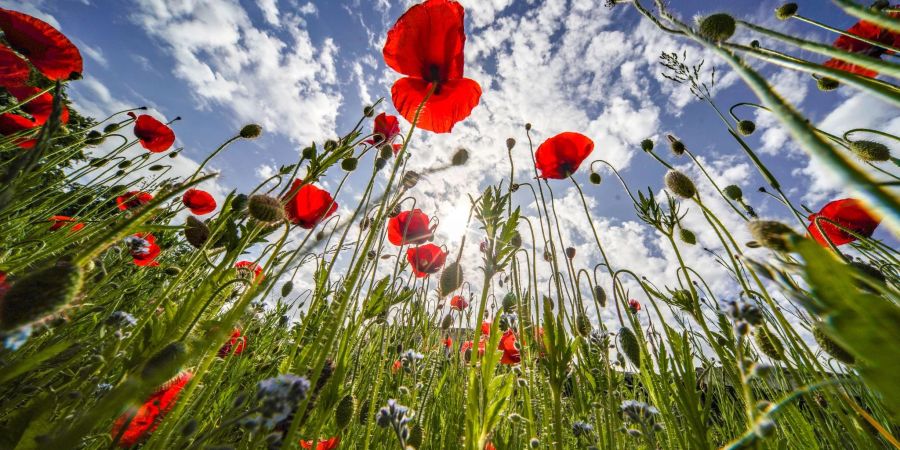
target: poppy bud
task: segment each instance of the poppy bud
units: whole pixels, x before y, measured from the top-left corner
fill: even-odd
[[[750,47],[756,49],[760,47],[760,43],[758,40],[754,40],[750,42]]]
[[[552,260],[552,256],[551,252],[547,249],[544,250],[543,259],[547,262],[551,262]]]
[[[335,412],[335,422],[339,430],[345,429],[351,423],[354,412],[356,400],[350,393],[342,398],[336,407]]]
[[[775,10],[775,15],[778,20],[786,20],[790,18],[795,15],[798,9],[798,5],[792,2],[784,4]]]
[[[570,259],[573,259],[576,255],[576,249],[573,247],[567,247],[565,251],[566,252],[566,256]]]
[[[756,126],[754,122],[749,120],[740,120],[737,126],[739,133],[745,136],[748,136],[754,133]]]
[[[681,228],[680,231],[680,239],[685,243],[691,245],[696,245],[696,238],[695,234],[691,231],[687,229]]]
[[[742,199],[743,195],[742,191],[740,187],[736,185],[728,185],[723,190],[724,194],[730,199],[734,201],[738,201]]]
[[[390,159],[393,155],[393,150],[392,146],[388,145],[386,145],[379,148],[379,157],[386,160]]]
[[[736,29],[736,23],[733,17],[724,13],[719,13],[708,16],[700,22],[699,33],[700,35],[714,41],[719,42],[727,41],[734,33]]]
[[[532,124],[530,123],[526,123],[525,126],[526,131],[530,131],[532,128]]]
[[[510,239],[510,245],[517,248],[521,247],[522,243],[522,238],[520,233],[516,230],[513,235]]]
[[[105,165],[109,162],[109,159],[103,158],[92,158],[88,164],[92,167],[97,168],[101,167]]]
[[[125,174],[125,170],[121,170],[121,169],[117,171],[116,171],[115,175],[116,177],[120,177],[124,175]]]
[[[774,360],[783,360],[784,356],[784,348],[779,339],[764,326],[761,326],[756,329],[755,340],[760,352]]]
[[[697,193],[696,188],[692,180],[684,174],[675,170],[671,170],[665,175],[664,179],[666,187],[674,194],[685,199],[693,198]]]
[[[670,135],[670,148],[673,153],[678,156],[683,155],[686,150],[686,146],[680,140],[674,139]]]
[[[338,143],[336,140],[330,139],[324,143],[323,148],[326,152],[329,152],[334,150],[338,147]]]
[[[783,252],[789,251],[787,238],[796,234],[790,227],[780,222],[775,221],[755,220],[748,223],[748,227],[751,235],[758,244],[773,250]]]
[[[291,293],[293,289],[293,285],[292,281],[288,280],[282,287],[281,294],[282,297],[286,297]]]
[[[249,201],[249,197],[244,194],[239,194],[235,196],[231,203],[231,207],[234,212],[241,213],[248,205]]]
[[[365,117],[372,117],[374,114],[374,108],[371,106],[367,106],[363,108],[363,113]]]
[[[126,160],[121,162],[116,166],[120,169],[124,169],[130,167],[132,163],[130,160]]]
[[[188,216],[185,223],[184,234],[187,241],[196,248],[202,248],[203,246],[209,238],[210,234],[210,228],[202,221],[193,216]]]
[[[179,153],[179,150],[175,150],[177,151],[170,152],[168,155],[168,157],[173,159],[177,157]]]
[[[177,276],[181,273],[182,269],[176,266],[170,266],[165,268],[164,273],[169,276],[173,277]]]
[[[452,165],[456,166],[460,166],[465,165],[469,158],[469,151],[463,148],[459,148],[454,154],[451,159]]]
[[[448,313],[449,314],[446,314],[442,320],[441,325],[441,330],[445,330],[449,329],[452,325],[453,321],[452,315]]]
[[[103,134],[109,134],[114,132],[119,129],[119,124],[117,123],[109,123],[103,130]]]
[[[880,162],[890,160],[890,151],[887,146],[879,142],[863,140],[852,141],[849,146],[851,151],[864,161],[873,162]]]
[[[593,293],[596,299],[602,308],[606,306],[607,298],[605,291],[601,286],[597,285],[598,286],[594,286]]]
[[[33,322],[45,316],[53,313],[67,305],[81,289],[83,282],[83,271],[80,267],[65,261],[61,261],[55,265],[34,271],[16,281],[0,299],[0,331],[8,331]]]
[[[380,170],[386,166],[387,160],[384,158],[379,157],[375,159],[374,165],[376,169],[376,170]]]
[[[506,139],[506,145],[508,150],[512,150],[515,146],[516,144],[516,140],[513,138],[511,137]]]
[[[439,295],[443,297],[450,294],[458,289],[461,285],[463,281],[463,275],[460,263],[458,262],[451,262],[445,266],[441,274],[438,289]]]
[[[826,77],[817,78],[817,86],[820,90],[825,92],[832,91],[836,89],[840,86],[840,82],[832,78]]]
[[[507,313],[511,313],[515,311],[517,307],[517,298],[515,294],[509,291],[502,300],[502,306],[503,310]]]
[[[520,187],[521,186],[517,183],[511,183],[510,187],[510,191],[513,192],[517,192]]]
[[[618,336],[620,345],[619,348],[622,353],[626,356],[631,363],[639,369],[640,367],[640,348],[636,336],[633,331],[626,327],[623,327],[620,331]]]
[[[420,176],[417,172],[413,171],[408,171],[403,174],[401,182],[404,188],[408,189],[412,189],[418,182],[420,178]]]
[[[591,172],[589,176],[589,180],[592,184],[599,185],[602,180],[601,175],[595,172]]]
[[[358,158],[349,157],[351,158],[346,158],[342,161],[341,166],[342,169],[348,172],[352,172],[357,168],[358,162]]]
[[[320,232],[317,232],[315,237],[316,241],[321,241],[325,239],[325,233],[322,231],[318,231]]]
[[[577,332],[583,337],[587,337],[590,333],[592,329],[591,323],[589,318],[586,315],[580,314],[576,318],[576,324],[575,322]]]
[[[365,425],[368,420],[368,415],[370,408],[371,401],[367,398],[361,405],[358,412],[358,421],[360,425]]]
[[[239,134],[241,138],[248,139],[255,139],[261,136],[262,130],[262,126],[255,124],[248,124],[241,129]]]
[[[377,255],[377,253],[373,250],[371,250],[367,253],[367,257],[370,259],[374,259]]]
[[[86,135],[85,140],[85,144],[90,145],[98,145],[103,143],[104,139],[103,134],[96,130],[90,130]]]
[[[389,217],[394,218],[398,216],[401,212],[399,205],[394,205],[394,206],[389,213]]]
[[[250,216],[259,221],[265,223],[273,223],[278,222],[284,219],[284,207],[279,199],[265,195],[258,194],[249,197],[248,209]]]
[[[310,146],[303,149],[301,153],[302,159],[314,159],[316,155],[316,151],[314,147]]]
[[[187,348],[185,344],[179,341],[174,341],[161,349],[147,360],[142,369],[140,374],[142,379],[149,385],[157,385],[169,379],[181,366],[185,362],[187,355]]]
[[[650,139],[644,139],[641,143],[641,147],[643,151],[648,152],[652,151],[654,148],[654,142]]]
[[[818,344],[822,349],[824,351],[835,359],[847,365],[853,365],[855,362],[855,357],[846,350],[846,349],[826,335],[822,328],[822,324],[816,324],[812,330],[813,336]]]

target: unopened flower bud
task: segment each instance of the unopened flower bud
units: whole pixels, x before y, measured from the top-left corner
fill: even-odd
[[[727,41],[734,33],[736,29],[736,23],[733,17],[724,13],[719,13],[708,16],[700,22],[699,34],[711,40],[718,42]]]
[[[357,158],[350,157],[344,159],[341,164],[341,168],[345,171],[350,172],[354,171],[357,168],[358,162]]]
[[[367,106],[363,108],[363,113],[365,117],[372,117],[374,114],[374,108],[371,106]]]
[[[676,170],[671,170],[665,175],[664,179],[666,187],[674,194],[685,199],[693,198],[697,193],[696,187],[691,179],[684,174]]]
[[[250,216],[259,221],[265,223],[273,223],[278,222],[284,219],[284,208],[280,200],[276,198],[261,194],[256,194],[248,198],[248,209]]]
[[[255,124],[248,124],[243,127],[240,131],[240,137],[246,139],[255,139],[261,136],[262,132],[262,126]]]
[[[745,136],[748,136],[753,134],[756,128],[755,122],[748,120],[739,121],[737,126],[739,133]]]
[[[756,242],[764,247],[781,252],[785,252],[789,251],[788,243],[787,239],[791,236],[796,234],[791,228],[781,222],[761,220],[755,220],[748,223],[749,231]]]
[[[820,90],[825,92],[832,91],[836,89],[840,86],[840,82],[832,78],[826,77],[821,77],[817,79],[817,86]]]
[[[589,176],[589,181],[593,184],[597,185],[601,183],[602,180],[601,175],[595,172],[591,172]]]
[[[463,148],[459,148],[454,154],[451,159],[452,165],[456,166],[460,166],[465,165],[469,158],[469,151]]]
[[[742,199],[743,195],[742,191],[740,187],[736,185],[728,185],[723,189],[723,193],[730,199],[734,201],[738,201]]]
[[[786,20],[795,15],[798,9],[798,4],[792,2],[784,4],[775,10],[775,15],[778,20]]]
[[[685,228],[681,228],[679,234],[681,241],[689,245],[696,245],[696,238],[695,234],[691,231]]]
[[[885,145],[879,142],[864,140],[850,142],[850,150],[862,160],[870,162],[880,162],[890,160],[890,149]]]
[[[515,139],[510,137],[506,139],[506,145],[508,150],[512,150],[515,146],[516,145],[516,141]]]

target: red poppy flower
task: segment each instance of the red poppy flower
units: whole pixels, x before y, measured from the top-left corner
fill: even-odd
[[[516,337],[512,330],[507,330],[500,339],[498,349],[504,351],[500,361],[501,363],[506,365],[517,364],[520,362],[520,356],[519,351],[516,347]]]
[[[213,212],[218,205],[212,195],[205,191],[197,189],[189,189],[183,195],[182,200],[185,206],[190,209],[193,214],[198,215],[204,215]]]
[[[847,30],[846,33],[890,46],[900,46],[900,34],[883,28],[873,23],[865,21],[859,21]],[[841,34],[832,44],[834,48],[858,54],[880,59],[883,54],[890,54],[891,52],[884,48],[861,41]],[[836,58],[832,58],[824,63],[824,66],[866,77],[873,78],[877,76],[877,72]],[[890,13],[891,17],[900,18],[900,12]]]
[[[564,179],[576,172],[580,165],[591,153],[594,147],[593,141],[580,133],[570,132],[564,132],[548,139],[540,145],[535,154],[536,166],[540,171],[540,178]]]
[[[484,335],[489,335],[491,330],[492,324],[490,321],[484,321],[481,326],[481,334]]]
[[[416,126],[437,133],[449,133],[456,123],[468,117],[478,103],[482,92],[479,84],[473,80],[463,77],[465,36],[464,29],[464,10],[458,2],[445,0],[428,0],[423,3],[415,5],[400,17],[388,34],[383,53],[386,64],[396,71],[407,76],[396,81],[391,90],[393,103],[402,116],[412,123],[417,110],[433,86],[435,90],[422,108]]]
[[[400,360],[396,360],[393,364],[391,370],[393,374],[395,374],[400,370],[402,366],[402,362]]]
[[[433,244],[427,244],[420,246],[407,249],[407,259],[414,273],[417,278],[422,278],[439,271],[445,262],[447,255],[441,248]]]
[[[77,223],[77,220],[68,216],[56,215],[49,218],[53,222],[49,230],[51,231],[55,231],[74,222],[75,224],[71,226],[71,232],[78,231],[84,228],[85,224],[83,223]]]
[[[120,210],[126,210],[136,208],[148,203],[154,198],[151,194],[141,191],[129,191],[124,194],[116,198],[116,202]]]
[[[30,69],[28,65],[22,58],[7,47],[0,45],[0,86],[11,87],[24,85],[29,77]]]
[[[823,246],[828,246],[827,239],[837,247],[857,240],[855,236],[824,220],[828,219],[860,235],[867,237],[871,236],[880,223],[880,219],[872,215],[858,199],[839,199],[826,204],[819,213],[812,214],[808,218],[811,222],[807,230],[813,238]],[[816,217],[823,217],[818,223],[825,235],[824,237],[816,225]]]
[[[496,450],[495,446],[490,442],[489,442],[485,444],[484,450]]]
[[[54,98],[50,93],[45,92],[21,107],[21,109],[31,115],[35,124],[42,125],[48,121],[52,113]],[[15,87],[7,87],[7,90],[20,102],[30,98],[42,90],[40,89],[28,86],[19,86]],[[59,118],[61,123],[68,123],[69,119],[69,112],[65,105],[61,105],[60,117]]]
[[[23,132],[35,129],[39,125],[32,120],[16,114],[9,113],[5,113],[0,116],[0,135],[5,136],[9,136],[16,135]],[[37,144],[37,139],[26,137],[20,137],[15,139],[13,143],[20,148],[27,149],[33,148]]]
[[[296,179],[293,183],[286,201],[285,209],[290,221],[304,229],[312,229],[320,222],[330,216],[337,210],[338,206],[337,202],[335,202],[330,193],[311,184],[302,185],[302,180]]]
[[[137,116],[132,111],[127,114],[135,120],[134,135],[139,139],[141,146],[153,153],[160,153],[169,149],[175,141],[175,132],[169,127],[151,116],[144,114]]]
[[[156,243],[155,236],[149,233],[138,233],[125,240],[130,248],[130,252],[135,265],[142,267],[146,266],[155,267],[159,265],[156,259],[161,252],[161,248]]]
[[[432,235],[429,222],[430,218],[419,209],[415,209],[411,211],[404,211],[389,220],[387,229],[388,235],[388,240],[396,246],[422,243],[431,239]]]
[[[633,313],[635,313],[641,310],[641,305],[638,301],[634,299],[630,299],[628,303],[630,308]]]
[[[250,279],[252,278],[256,283],[260,282],[264,279],[264,275],[262,273],[262,268],[258,265],[250,261],[238,261],[234,266],[240,276],[244,278]]]
[[[232,355],[240,355],[245,349],[247,340],[245,336],[242,336],[240,329],[234,329],[229,340],[218,350],[218,356],[222,358]]]
[[[396,116],[395,116],[382,113],[375,117],[373,127],[373,137],[366,141],[368,144],[379,147],[385,144],[390,143],[400,134],[400,129],[399,122]],[[398,148],[395,147],[394,153],[396,153]]]
[[[0,8],[0,28],[4,33],[4,38],[14,50],[26,57],[38,71],[51,80],[66,80],[80,78],[83,68],[83,60],[79,51],[70,40],[52,26],[34,17],[18,12]]]
[[[340,437],[333,437],[323,441],[318,441],[315,447],[315,450],[332,450],[337,448],[340,442]],[[305,449],[313,449],[313,442],[310,440],[300,442],[301,447]]]
[[[183,372],[178,375],[158,388],[154,393],[149,396],[136,412],[127,412],[123,414],[114,422],[110,435],[114,440],[121,432],[121,437],[118,443],[119,447],[124,448],[133,447],[147,438],[158,426],[162,420],[173,408],[181,392],[192,378],[192,372]]]
[[[451,298],[450,303],[450,308],[458,310],[464,310],[468,306],[468,302],[461,296],[458,295]]]
[[[469,340],[470,341],[466,341],[461,345],[460,352],[463,353],[473,348],[473,342]],[[483,339],[479,341],[479,356],[483,356],[485,348],[485,342]]]

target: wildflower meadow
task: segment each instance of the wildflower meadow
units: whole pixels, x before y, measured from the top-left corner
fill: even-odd
[[[0,449],[539,449],[841,449],[900,448],[900,253],[895,246],[900,220],[898,137],[879,129],[848,129],[843,135],[826,132],[774,89],[758,67],[776,66],[808,75],[808,82],[829,93],[862,91],[900,112],[900,6],[884,1],[832,0],[856,24],[847,29],[832,27],[790,2],[772,12],[778,21],[826,30],[834,41],[816,42],[733,16],[726,10],[689,20],[679,17],[677,0],[608,0],[595,6],[630,15],[717,58],[753,94],[737,105],[722,104],[713,91],[716,74],[679,52],[660,54],[658,69],[669,82],[687,88],[734,143],[734,160],[748,163],[767,184],[758,189],[792,220],[765,218],[749,194],[758,186],[719,184],[677,129],[660,139],[635,135],[628,147],[643,164],[665,168],[663,179],[631,179],[602,158],[604,137],[571,128],[538,140],[539,123],[523,123],[501,148],[425,148],[422,136],[454,133],[454,126],[472,120],[490,86],[466,66],[467,9],[455,0],[425,0],[393,18],[379,53],[392,76],[389,96],[361,109],[354,128],[310,144],[251,191],[233,190],[219,199],[207,187],[219,174],[209,164],[268,132],[253,122],[225,134],[188,176],[171,175],[182,162],[178,120],[164,122],[139,105],[101,118],[82,115],[68,99],[69,87],[90,80],[77,39],[22,11],[0,8],[0,424]],[[596,185],[613,184],[641,223],[677,261],[675,284],[659,284],[652,273],[615,253],[589,204]],[[757,132],[756,113],[779,125],[794,143],[853,194],[807,209],[749,137]],[[440,239],[441,223],[421,204],[417,184],[471,163],[472,152],[496,152],[509,164],[480,169],[499,173],[500,182],[466,196],[467,210],[456,219],[468,231],[459,243]],[[564,240],[575,216],[591,238],[587,255]],[[445,152],[448,163],[417,171],[409,167],[423,152]],[[684,253],[707,245],[716,267],[692,268]],[[722,294],[703,278],[707,270],[719,271],[734,294]],[[576,207],[561,207],[560,191],[574,188]],[[478,264],[462,259],[464,248],[479,252]],[[755,34],[752,43],[734,39],[736,30]],[[344,192],[351,181],[365,187],[353,196]],[[515,171],[526,154],[528,177]],[[738,227],[722,218],[723,209],[738,219]],[[717,242],[699,242],[700,231]],[[685,222],[689,210],[700,222]]]

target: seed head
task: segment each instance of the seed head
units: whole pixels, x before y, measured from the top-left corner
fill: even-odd
[[[510,137],[506,139],[506,145],[508,150],[512,150],[515,146],[516,145],[516,141],[515,139]]]
[[[812,330],[814,338],[823,351],[830,355],[835,359],[847,365],[852,365],[856,362],[855,357],[842,346],[832,339],[825,333],[821,324],[817,324]]]
[[[772,333],[764,326],[763,326],[756,329],[755,340],[760,352],[774,360],[784,360],[784,348],[777,336]]]
[[[565,251],[567,258],[572,259],[576,256],[576,249],[573,247],[567,247]]]

